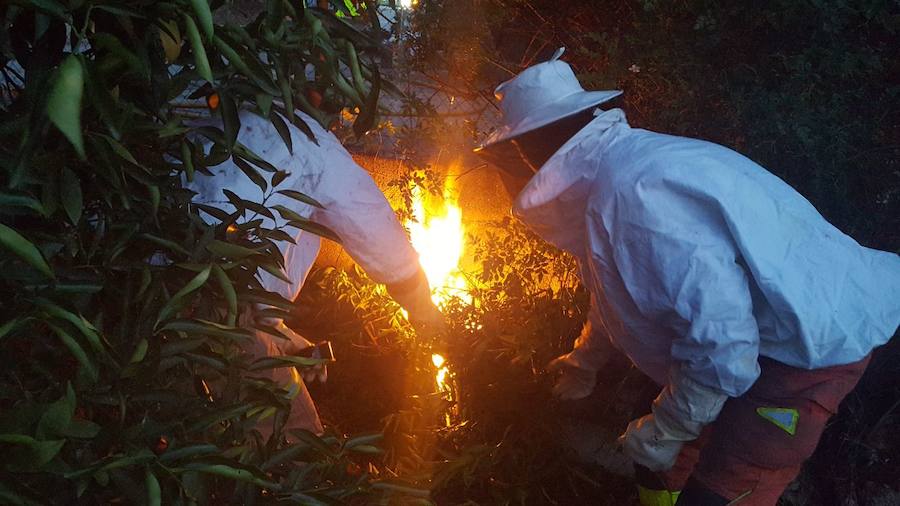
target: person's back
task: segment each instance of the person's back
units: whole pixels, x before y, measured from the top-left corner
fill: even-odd
[[[410,321],[418,328],[427,327],[438,333],[443,325],[442,317],[431,300],[429,287],[414,250],[389,203],[366,171],[356,163],[334,135],[301,112],[295,113],[312,134],[312,139],[297,126],[287,125],[293,149],[289,148],[270,120],[249,111],[241,111],[237,142],[286,176],[272,188],[272,174],[261,173],[266,181],[263,186],[256,184],[232,158],[208,169],[213,175],[195,173],[192,181],[186,181],[185,186],[195,192],[194,202],[210,204],[232,214],[236,210],[224,191],[230,191],[240,199],[267,207],[272,217],[250,209],[237,223],[262,220],[262,227],[269,229],[281,228],[292,240],[273,240],[284,256],[284,278],[262,271],[257,273],[264,288],[292,301],[297,297],[319,251],[320,237],[286,222],[299,218],[309,221],[302,225],[307,228],[323,225],[338,235],[344,249],[374,281],[386,284],[389,294],[408,311]],[[293,404],[289,426],[319,432],[323,430],[311,398],[303,383],[292,367],[272,369],[272,379],[284,386]],[[267,332],[256,331],[256,340],[247,347],[247,351],[258,358],[295,353],[312,344],[279,320],[262,322],[290,339],[278,340]],[[326,370],[305,370],[307,380],[315,377],[324,381]],[[219,118],[209,118],[201,121],[214,127],[220,123]],[[254,318],[255,309],[251,309],[247,316]],[[211,144],[208,140],[203,147],[208,150]]]
[[[514,192],[513,212],[539,236],[578,257],[582,280],[593,298],[588,320],[572,351],[550,362],[548,369],[561,372],[553,392],[563,400],[588,397],[615,344],[644,372],[663,387],[649,414],[632,421],[621,438],[626,455],[634,461],[642,504],[725,504],[772,505],[815,448],[828,420],[865,371],[874,348],[890,340],[900,322],[900,256],[863,247],[828,223],[801,195],[751,160],[716,144],[629,128],[622,110],[597,108],[620,94],[616,91],[585,91],[558,51],[550,61],[532,66],[496,89],[505,122],[477,151],[499,168],[506,187]]]
[[[599,159],[590,213],[597,217],[596,225],[604,227],[613,256],[626,266],[630,242],[646,238],[654,256],[691,251],[682,248],[667,249],[660,236],[701,247],[702,243],[691,237],[721,238],[750,277],[749,286],[760,342],[760,354],[795,367],[810,369],[849,363],[861,359],[892,336],[900,317],[900,259],[896,254],[865,248],[826,221],[808,201],[787,184],[752,161],[734,151],[709,142],[634,129],[621,122],[603,142],[607,145]],[[624,275],[628,285],[645,283],[640,273],[629,267]],[[640,308],[648,312],[654,303],[650,303]]]

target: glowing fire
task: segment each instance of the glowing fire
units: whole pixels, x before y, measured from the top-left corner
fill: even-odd
[[[426,193],[419,185],[412,189],[412,218],[406,224],[410,231],[412,244],[419,254],[420,263],[425,273],[432,291],[432,300],[440,308],[452,295],[466,297],[468,293],[466,280],[459,270],[459,263],[464,250],[464,230],[461,211],[457,204],[452,188],[449,184],[444,187],[443,199],[440,203],[426,202]],[[432,361],[436,371],[435,379],[439,393],[452,393],[449,381],[449,369],[446,365],[444,357],[438,354],[432,354]]]
[[[449,371],[448,367],[443,364],[445,364],[445,360],[443,356],[439,354],[432,354],[432,361],[437,371],[435,378],[438,389],[441,393],[446,393],[450,392],[450,386],[447,380],[447,378]]]
[[[443,202],[439,205],[430,206],[426,212],[425,192],[418,185],[412,189],[413,202],[412,213],[414,219],[406,222],[411,234],[411,243],[419,254],[419,259],[432,290],[432,299],[439,307],[453,295],[466,295],[467,283],[459,271],[459,263],[464,247],[464,229],[460,210],[449,186],[445,188]]]

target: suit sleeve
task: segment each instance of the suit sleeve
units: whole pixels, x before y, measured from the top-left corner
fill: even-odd
[[[618,215],[614,239],[615,261],[631,297],[644,315],[672,330],[675,337],[671,346],[672,368],[668,375],[675,380],[681,377],[732,397],[740,396],[753,385],[759,374],[758,358],[759,344],[758,328],[753,314],[748,275],[740,263],[739,255],[723,219],[719,216],[716,199],[663,181],[641,182],[617,201]]]

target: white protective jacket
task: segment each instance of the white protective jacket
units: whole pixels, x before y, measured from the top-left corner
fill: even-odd
[[[289,125],[293,149],[292,155],[270,121],[246,110],[240,113],[241,126],[237,141],[277,168],[291,173],[276,189],[288,189],[301,192],[317,200],[325,209],[320,209],[276,193],[265,202],[267,206],[282,205],[315,222],[326,226],[338,234],[346,251],[375,282],[390,284],[406,280],[417,274],[419,267],[418,254],[414,250],[388,202],[369,174],[357,164],[335,136],[321,127],[314,119],[298,111],[298,116],[303,119],[313,132],[319,145],[314,143],[299,129]],[[258,203],[263,202],[264,194],[230,159],[210,169],[214,177],[197,174],[194,181],[186,186],[198,193],[194,201],[213,204],[229,213],[234,209],[223,193],[223,189],[228,189],[243,199]],[[264,272],[259,275],[264,287],[292,301],[297,296],[320,248],[320,238],[314,234],[287,227],[297,244],[278,242],[285,256],[285,272],[292,283],[287,283]],[[272,219],[264,218],[263,226],[273,227]]]
[[[606,335],[644,372],[661,385],[693,382],[734,398],[747,391],[759,375],[758,355],[798,368],[813,369],[856,362],[890,339],[900,323],[900,256],[863,247],[828,223],[807,200],[780,179],[738,153],[713,143],[630,128],[621,109],[603,112],[555,153],[515,199],[513,213],[545,239],[578,258],[583,282],[592,294],[591,322],[593,331],[579,339],[571,359],[589,367],[609,345]]]
[[[387,200],[366,171],[360,167],[332,133],[326,131],[310,116],[297,112],[313,132],[318,145],[297,128],[288,124],[294,153],[289,152],[282,139],[269,121],[249,111],[241,111],[241,125],[237,141],[274,166],[291,174],[275,188],[299,191],[317,200],[325,209],[320,209],[275,192],[266,202],[267,206],[282,205],[315,222],[327,226],[341,237],[343,247],[373,280],[380,283],[391,284],[408,280],[419,273],[418,255],[411,245]],[[320,248],[320,237],[308,232],[287,227],[296,243],[276,242],[284,254],[286,275],[290,284],[261,270],[259,277],[264,288],[293,301],[298,295]],[[264,193],[230,160],[209,169],[215,176],[195,174],[195,180],[185,185],[197,193],[193,201],[214,205],[228,212],[235,210],[222,191],[227,188],[243,199],[258,203],[263,201]],[[306,429],[319,434],[323,431],[315,406],[303,381],[293,368],[278,368],[270,371],[271,379],[285,387],[293,405],[287,427]],[[258,358],[289,353],[285,343],[259,331],[247,351]],[[281,322],[270,322],[302,348],[308,343]],[[271,228],[274,224],[271,219],[262,216],[263,226]],[[216,125],[218,120],[211,118],[208,123]]]

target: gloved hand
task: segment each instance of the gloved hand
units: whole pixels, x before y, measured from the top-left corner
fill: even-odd
[[[300,351],[315,345],[279,320],[275,327],[281,333],[290,338],[290,341],[281,345],[280,348],[285,355],[298,355]],[[318,380],[323,383],[327,381],[328,373],[327,366],[323,363],[310,367],[297,367],[303,380],[308,383]]]
[[[387,289],[392,298],[407,311],[409,321],[419,336],[432,339],[437,343],[441,343],[447,336],[448,330],[445,318],[432,301],[430,288],[424,272],[420,269],[415,275],[408,279],[400,282],[387,285]]]
[[[661,471],[668,470],[674,465],[684,443],[696,439],[700,434],[704,426],[715,420],[727,399],[726,395],[697,383],[680,373],[670,374],[670,382],[653,403],[652,413],[630,423],[624,435],[620,437],[626,454],[635,462],[653,471]]]
[[[575,400],[584,398],[591,394],[596,385],[597,379],[597,373],[610,359],[611,348],[607,337],[602,335],[594,336],[590,320],[585,324],[570,353],[565,354],[551,361],[547,366],[547,370],[551,372],[561,372],[553,389],[553,394],[562,400]]]
[[[556,358],[547,365],[547,370],[551,372],[559,371],[560,375],[555,384],[552,391],[555,396],[563,400],[576,400],[584,398],[591,394],[596,385],[597,377],[597,369],[587,365],[577,359],[576,351],[574,351]]]

